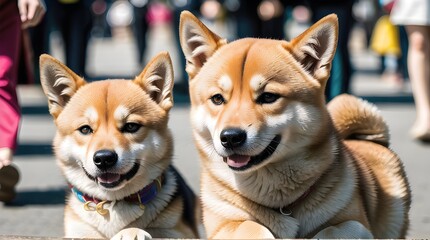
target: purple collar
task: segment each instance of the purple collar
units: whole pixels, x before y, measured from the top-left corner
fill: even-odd
[[[123,200],[131,203],[135,203],[139,205],[141,209],[145,210],[145,205],[155,198],[161,189],[164,178],[164,175],[157,178],[152,182],[139,191],[124,198]],[[84,209],[88,211],[96,211],[103,216],[109,212],[107,209],[103,208],[104,204],[112,203],[112,201],[98,199],[88,194],[84,193],[80,191],[76,188],[74,186],[70,185],[71,190],[80,202],[84,203]]]

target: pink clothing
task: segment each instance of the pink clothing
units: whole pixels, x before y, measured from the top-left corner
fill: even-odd
[[[16,149],[17,143],[17,138],[20,120],[20,109],[17,97],[16,88],[18,80],[18,68],[20,52],[22,32],[21,27],[21,22],[16,1],[5,0],[0,0],[0,83],[0,148],[5,147]]]

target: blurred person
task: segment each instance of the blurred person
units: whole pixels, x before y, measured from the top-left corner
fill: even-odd
[[[382,14],[381,8],[380,6],[380,2],[385,0],[356,0],[353,6],[353,10],[354,18],[359,26],[364,30],[366,42],[365,43],[367,47],[369,47],[373,31],[375,24],[379,18]]]
[[[285,21],[284,17],[285,5],[290,1],[268,0],[264,0],[259,3],[257,10],[258,16],[261,21],[261,28],[260,37],[264,38],[281,39],[285,39],[284,26]]]
[[[407,66],[408,43],[407,35],[404,26],[398,26],[398,35],[400,48],[401,52],[400,55],[380,55],[380,63],[379,72],[382,76],[382,80],[386,81],[390,85],[395,88],[401,91],[405,90],[405,84],[409,78]]]
[[[85,70],[86,64],[86,57],[88,44],[91,34],[93,19],[92,20],[91,6],[94,0],[52,0],[49,11],[52,15],[54,24],[62,36],[65,48],[65,61],[68,67],[82,77],[88,77]]]
[[[165,36],[163,31],[171,31],[171,27],[170,23],[172,22],[172,11],[170,7],[165,3],[161,1],[153,1],[149,3],[145,16],[145,19],[142,19],[143,22],[144,20],[146,25],[145,28],[145,32],[151,31],[150,35],[155,36],[155,41],[162,40]],[[147,38],[146,34],[142,35],[140,40],[136,39],[141,42],[139,44],[145,43],[145,45],[140,54],[144,54],[148,40],[143,38]],[[144,66],[145,64],[141,61],[141,65]],[[135,19],[134,23],[135,21],[139,19]],[[140,31],[143,29],[141,27]],[[144,60],[143,58],[140,60]]]
[[[396,0],[391,13],[391,21],[395,24],[405,26],[409,41],[408,62],[408,66],[409,78],[411,82],[412,90],[416,108],[416,119],[411,129],[411,134],[413,138],[425,142],[430,142],[430,55],[430,1],[426,0]]]
[[[107,20],[107,14],[108,10],[112,5],[112,1],[114,0],[94,0],[94,1],[91,6],[91,11],[93,14],[93,24],[91,34],[92,37],[102,38],[107,37],[111,37],[111,30]]]
[[[379,72],[381,75],[383,80],[398,90],[403,90],[405,81],[408,76],[406,67],[407,63],[406,58],[408,42],[406,32],[403,26],[393,25],[389,17],[394,1],[392,0],[380,0],[377,7],[380,17],[374,27],[371,40],[369,46],[374,52],[380,56],[380,63]]]
[[[312,22],[315,22],[329,14],[334,13],[338,16],[339,22],[339,35],[336,53],[332,63],[331,73],[326,88],[326,95],[327,101],[329,101],[338,95],[350,92],[350,85],[353,69],[352,67],[348,45],[350,37],[350,33],[354,23],[354,20],[352,16],[352,10],[355,0],[320,0],[316,1],[312,0],[307,0],[308,4],[312,12]]]
[[[40,83],[39,64],[39,58],[38,58],[41,54],[50,52],[50,34],[49,23],[51,22],[48,16],[48,13],[45,13],[38,24],[28,29],[28,33],[31,46],[32,54],[32,66],[34,74],[34,83]],[[57,1],[55,0],[43,0],[46,6],[51,5],[50,1]],[[20,75],[18,82],[19,84],[23,83],[23,80]]]
[[[44,4],[41,0],[20,0],[16,1],[6,0],[0,0],[0,96],[0,201],[11,201],[15,195],[14,187],[19,178],[16,168],[11,165],[13,158],[13,154],[17,147],[17,139],[21,115],[17,95],[16,88],[18,81],[18,68],[21,54],[29,50],[22,48],[23,29],[37,25],[46,11]]]
[[[147,34],[149,27],[149,23],[147,18],[148,10],[149,0],[130,0],[130,2],[133,6],[133,10],[134,20],[132,24],[132,28],[133,32],[135,38],[138,51],[137,57],[138,57],[137,61],[142,67],[144,64],[144,55],[147,45]]]
[[[284,13],[285,5],[290,2],[297,2],[295,1],[265,0],[251,0],[247,1],[243,0],[238,0],[237,6],[235,8],[231,13],[236,23],[236,28],[237,38],[256,37],[276,39],[280,40],[285,38],[283,27],[284,25]]]

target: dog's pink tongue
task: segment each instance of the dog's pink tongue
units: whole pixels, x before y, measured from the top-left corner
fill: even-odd
[[[103,174],[98,177],[97,178],[98,181],[102,183],[112,183],[120,180],[120,174],[110,173],[105,173]]]
[[[239,155],[233,155],[228,157],[226,162],[230,167],[239,168],[247,165],[251,158],[249,157],[251,156]]]

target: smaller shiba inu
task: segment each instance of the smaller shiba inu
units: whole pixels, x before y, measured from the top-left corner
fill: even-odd
[[[57,129],[53,145],[58,164],[71,188],[65,209],[65,238],[143,238],[147,237],[168,238],[198,238],[197,220],[198,206],[194,194],[171,164],[173,145],[171,133],[167,126],[169,111],[173,105],[172,89],[173,85],[173,67],[168,53],[161,53],[150,62],[135,80],[107,80],[88,83],[56,59],[46,54],[40,57],[41,84],[49,102],[49,110],[54,119]]]
[[[183,11],[180,22],[180,35],[181,45],[187,61],[186,69],[189,75],[193,135],[201,160],[201,198],[203,209],[203,221],[208,238],[247,239],[288,238],[405,238],[409,223],[410,189],[402,163],[395,153],[389,149],[388,127],[374,106],[349,95],[338,96],[326,106],[324,92],[337,44],[338,21],[335,15],[325,17],[290,42],[280,40],[245,38],[228,43],[210,30],[191,13]]]

